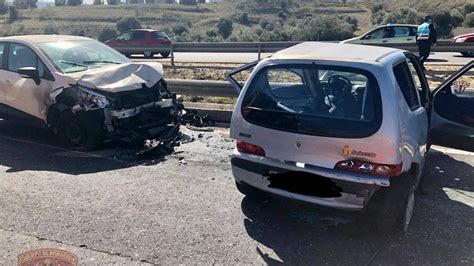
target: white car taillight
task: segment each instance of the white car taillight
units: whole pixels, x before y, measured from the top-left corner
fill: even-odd
[[[467,38],[459,38],[455,40],[455,43],[461,43],[465,42]]]

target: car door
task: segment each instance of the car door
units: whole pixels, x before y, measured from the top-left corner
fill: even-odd
[[[120,51],[125,47],[130,46],[130,42],[132,37],[132,32],[126,32],[122,34],[118,36],[117,36],[111,45],[114,48]]]
[[[8,115],[23,118],[32,119],[37,118],[42,120],[46,120],[46,102],[49,98],[49,94],[52,88],[54,79],[50,72],[45,65],[32,49],[23,44],[17,43],[9,43],[6,48],[6,57],[5,69],[1,69],[0,77],[1,83],[0,87],[2,95],[2,102],[8,106]],[[32,67],[37,69],[39,79],[35,81],[31,78],[25,77],[19,74],[18,70],[27,67]]]
[[[431,116],[431,142],[434,144],[471,151],[474,151],[474,59],[458,71],[444,82],[436,89],[432,92],[433,98]]]

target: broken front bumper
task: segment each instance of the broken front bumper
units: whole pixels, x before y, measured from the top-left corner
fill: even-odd
[[[174,99],[164,99],[162,100],[148,103],[128,109],[118,110],[108,110],[106,116],[105,126],[109,134],[112,136],[118,135],[120,138],[130,140],[141,141],[152,138],[166,139],[173,136],[166,136],[176,131],[176,127],[179,127],[179,121],[180,104],[177,104]]]
[[[356,176],[344,172],[316,167],[309,167],[301,168],[292,163],[235,152],[231,160],[233,175],[236,181],[240,183],[244,183],[260,190],[286,197],[328,207],[347,210],[360,210],[364,208],[373,193],[382,187],[390,184],[388,179],[375,177],[363,176]]]

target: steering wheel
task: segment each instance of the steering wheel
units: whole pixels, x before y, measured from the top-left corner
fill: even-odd
[[[342,87],[341,94],[342,95],[347,95],[351,93],[352,88],[352,84],[350,80],[346,77],[341,75],[336,74],[331,76],[328,79],[328,87],[332,89],[334,85],[331,84],[333,84],[340,83],[338,82],[344,83]]]

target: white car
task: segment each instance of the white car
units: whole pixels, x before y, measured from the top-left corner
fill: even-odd
[[[147,138],[155,138],[166,140],[179,131],[178,112],[183,105],[176,103],[176,95],[168,91],[163,75],[162,64],[150,63],[143,64],[133,63],[127,58],[110,47],[99,42],[85,37],[54,35],[31,35],[0,38],[0,118],[32,121],[51,128],[70,149],[87,150],[93,149],[106,139],[118,139],[140,143]]]
[[[378,211],[375,219],[381,232],[397,228],[407,231],[415,200],[415,189],[420,183],[426,156],[432,141],[442,140],[447,147],[474,148],[474,98],[473,61],[467,65],[438,88],[431,92],[423,72],[414,54],[396,49],[359,45],[306,42],[276,53],[269,58],[244,66],[227,74],[227,78],[236,88],[240,94],[233,112],[230,135],[237,143],[231,161],[237,187],[243,194],[252,194],[264,191],[290,198],[335,208],[358,211],[374,206]],[[236,80],[235,75],[254,66],[252,73],[243,85]]]

